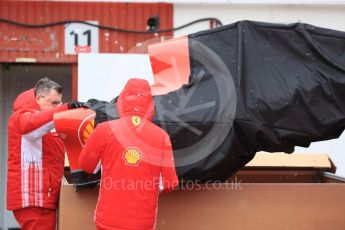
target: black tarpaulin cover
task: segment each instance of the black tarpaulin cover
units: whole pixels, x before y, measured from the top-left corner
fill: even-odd
[[[341,134],[345,126],[345,33],[301,23],[286,25],[247,21],[241,21],[223,27],[189,35],[188,40],[191,72],[188,84],[168,94],[154,97],[156,113],[153,121],[169,133],[173,146],[176,167],[180,180],[196,180],[203,182],[210,180],[225,180],[252,159],[257,151],[282,152],[292,152],[295,146],[308,146],[311,142],[336,138]],[[113,102],[99,102],[92,100],[92,107],[96,112],[96,123],[118,118]]]

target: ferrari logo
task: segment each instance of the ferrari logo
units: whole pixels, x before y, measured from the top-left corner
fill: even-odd
[[[132,116],[132,122],[134,126],[138,126],[141,122],[141,118],[137,116]]]

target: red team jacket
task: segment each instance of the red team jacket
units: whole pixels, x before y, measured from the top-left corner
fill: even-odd
[[[170,139],[166,132],[151,122],[154,112],[154,106],[150,89],[147,81],[140,79],[130,79],[126,85],[119,97],[116,105],[121,119],[102,123],[98,125],[84,146],[79,159],[80,167],[87,172],[91,173],[97,171],[97,166],[102,168],[102,176],[98,201],[95,213],[95,222],[97,226],[103,229],[153,229],[155,225],[159,190],[173,190],[179,183],[176,175]]]
[[[64,146],[62,141],[55,133],[50,131],[54,128],[53,119],[53,114],[58,111],[67,110],[67,105],[59,106],[47,111],[40,111],[40,108],[35,99],[34,90],[32,89],[21,93],[16,99],[13,105],[13,113],[9,119],[8,128],[8,169],[7,192],[7,210],[14,210],[29,207],[40,207],[56,209],[61,181],[64,170]]]

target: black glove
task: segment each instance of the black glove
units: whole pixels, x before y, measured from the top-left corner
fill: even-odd
[[[73,109],[82,107],[89,108],[88,104],[84,102],[72,101],[68,103],[68,109]]]

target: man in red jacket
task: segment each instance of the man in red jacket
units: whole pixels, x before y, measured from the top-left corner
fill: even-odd
[[[81,153],[79,160],[80,167],[87,172],[93,173],[102,165],[102,175],[98,201],[95,213],[95,223],[98,229],[154,229],[156,218],[159,190],[173,190],[179,183],[176,175],[170,139],[167,132],[150,122],[155,112],[150,88],[147,81],[140,79],[130,79],[118,98],[116,105],[121,119],[100,123],[87,141]]]
[[[7,209],[12,210],[16,219],[20,225],[22,230],[51,230],[55,229],[56,221],[56,210],[61,181],[64,170],[64,156],[65,152],[63,142],[53,130],[54,126],[53,121],[53,113],[86,105],[76,101],[62,105],[61,101],[62,91],[62,87],[57,83],[45,77],[37,82],[35,88],[21,93],[15,100],[13,107],[13,113],[9,119],[8,130],[8,160],[7,195]]]

